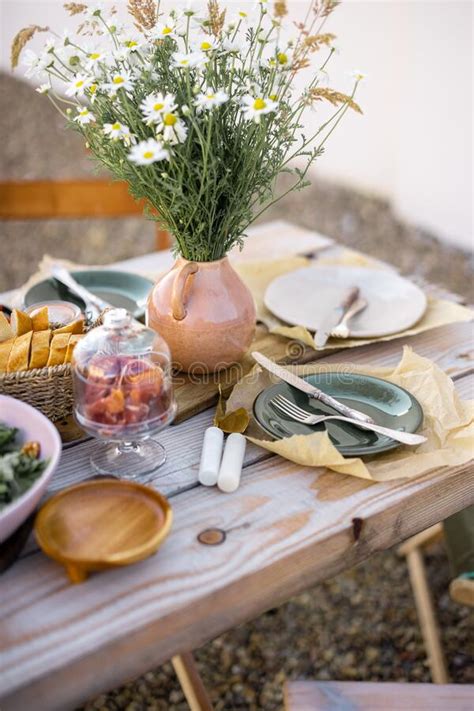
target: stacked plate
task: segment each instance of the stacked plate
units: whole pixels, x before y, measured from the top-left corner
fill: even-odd
[[[344,295],[350,288],[358,287],[361,296],[367,303],[366,308],[353,318],[348,325],[350,338],[375,338],[402,332],[414,325],[424,315],[427,305],[426,296],[421,289],[395,272],[388,270],[361,268],[342,266],[319,266],[315,265],[299,269],[280,276],[271,282],[266,291],[264,299],[266,307],[281,320],[290,325],[304,326],[310,331],[317,331],[330,313],[339,306]]]

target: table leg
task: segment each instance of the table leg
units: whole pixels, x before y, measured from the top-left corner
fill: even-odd
[[[191,711],[212,711],[212,706],[205,687],[196,665],[194,658],[191,652],[187,652],[180,655],[174,656],[171,661]]]

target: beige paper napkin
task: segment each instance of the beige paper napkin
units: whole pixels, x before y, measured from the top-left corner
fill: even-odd
[[[336,370],[346,373],[355,372],[383,378],[408,390],[419,400],[424,412],[424,422],[420,433],[427,437],[427,441],[417,447],[402,446],[396,450],[364,461],[358,458],[346,459],[335,449],[326,432],[316,432],[310,435],[299,435],[275,441],[262,439],[260,430],[254,420],[246,433],[248,439],[258,445],[300,465],[316,467],[326,467],[335,471],[374,481],[387,481],[400,478],[413,478],[435,468],[446,465],[453,466],[468,462],[474,455],[474,401],[462,401],[456,393],[452,380],[433,362],[416,354],[409,347],[405,347],[401,361],[395,368],[376,368],[355,366],[351,364],[312,364],[301,366],[288,366],[288,370],[300,374],[308,374]],[[253,401],[259,392],[278,380],[256,365],[248,374],[237,383],[226,403],[226,413],[230,413],[242,407],[251,413]]]
[[[310,260],[300,257],[292,259],[238,264],[235,267],[252,292],[256,303],[257,318],[269,328],[270,332],[301,342],[310,347],[316,349],[313,335],[304,326],[290,326],[281,321],[268,310],[264,303],[264,295],[267,287],[276,277],[310,264]],[[413,327],[404,331],[382,337],[358,339],[354,338],[341,339],[331,337],[324,347],[325,350],[348,348],[364,345],[380,341],[387,341],[410,336],[451,323],[473,320],[474,314],[470,309],[453,302],[428,295],[428,305],[425,314]],[[319,258],[317,264],[327,264],[382,268],[383,264],[350,250],[342,250],[341,254],[330,257]]]

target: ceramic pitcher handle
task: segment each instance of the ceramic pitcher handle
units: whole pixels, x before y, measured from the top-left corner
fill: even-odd
[[[190,275],[195,274],[198,270],[198,264],[194,262],[188,262],[182,266],[176,276],[173,284],[171,300],[171,307],[173,318],[179,321],[184,319],[187,313],[184,301],[184,293],[187,280]]]

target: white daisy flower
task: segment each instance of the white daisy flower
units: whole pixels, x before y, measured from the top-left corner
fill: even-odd
[[[48,83],[44,83],[40,85],[35,89],[36,91],[37,92],[41,94],[48,94],[49,90],[51,89],[51,85]]]
[[[163,115],[160,122],[156,126],[157,135],[160,135],[166,143],[173,145],[183,142],[186,138],[188,130],[184,122],[178,117],[176,113],[168,112]]]
[[[270,98],[257,97],[249,95],[245,95],[242,99],[242,107],[243,115],[246,120],[252,120],[260,124],[261,116],[276,111],[278,107],[278,103]]]
[[[110,138],[115,141],[122,140],[126,145],[130,145],[136,141],[136,139],[130,131],[129,127],[119,122],[112,123],[114,124],[108,123],[104,124],[103,129],[104,134]]]
[[[228,37],[222,41],[222,45],[221,47],[224,52],[231,53],[238,53],[242,52],[245,48],[245,44],[242,40],[238,38],[232,39]]]
[[[169,151],[164,148],[162,143],[152,138],[140,142],[134,146],[128,155],[130,161],[138,165],[148,165],[158,161],[167,160],[169,159]]]
[[[173,112],[176,107],[175,98],[172,94],[164,94],[162,92],[149,94],[140,104],[140,108],[148,126],[161,120],[163,113]]]
[[[173,18],[169,17],[165,22],[160,22],[155,25],[151,32],[151,36],[155,39],[164,39],[167,37],[176,38],[176,23]]]
[[[195,47],[197,52],[207,53],[217,49],[219,47],[219,43],[216,38],[211,35],[205,35],[197,40],[195,43]]]
[[[121,35],[118,39],[121,46],[128,52],[134,52],[139,50],[144,43],[143,36],[138,35],[138,33],[126,33],[128,34]]]
[[[198,112],[205,110],[209,111],[216,107],[221,105],[229,99],[229,95],[222,90],[215,91],[211,88],[207,87],[205,92],[197,95],[194,103],[197,108]]]
[[[78,111],[77,116],[73,120],[81,124],[82,125],[86,125],[90,123],[95,122],[95,116],[91,113],[87,107],[85,107]]]
[[[92,78],[83,74],[77,74],[71,82],[67,86],[65,92],[66,96],[70,97],[75,96],[79,97],[83,97],[85,91],[93,82]]]
[[[32,50],[27,47],[22,54],[22,65],[26,67],[25,76],[27,77],[31,77],[39,75],[44,71],[47,66],[53,62],[53,58],[51,56],[43,54],[39,56]]]
[[[133,89],[133,82],[132,77],[129,71],[123,70],[124,71],[113,72],[111,81],[103,84],[101,88],[108,92],[109,97],[113,97],[116,96],[119,89],[123,89],[127,92],[131,92]]]
[[[365,81],[368,78],[366,73],[360,70],[356,69],[355,69],[350,72],[350,77],[356,81],[359,82]]]
[[[182,68],[194,68],[203,66],[208,60],[205,54],[201,52],[195,52],[185,53],[175,52],[172,56],[174,62],[174,66]]]

